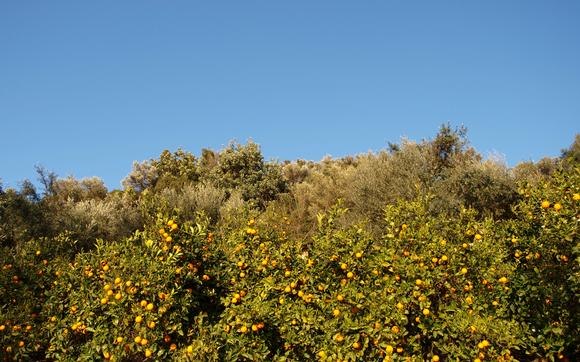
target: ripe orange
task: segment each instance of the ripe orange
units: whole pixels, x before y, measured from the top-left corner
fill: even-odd
[[[550,204],[550,202],[548,201],[544,201],[541,203],[541,207],[545,209],[549,208]]]

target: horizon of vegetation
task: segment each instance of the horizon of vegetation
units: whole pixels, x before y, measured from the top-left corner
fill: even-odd
[[[431,140],[391,142],[386,150],[318,161],[265,161],[258,143],[232,144],[219,151],[203,149],[198,156],[184,150],[164,151],[156,158],[135,163],[118,190],[109,190],[99,177],[77,179],[71,176],[62,178],[44,168],[37,167],[40,189],[26,180],[17,188],[0,188],[0,360],[215,361],[476,361],[572,361],[580,359],[580,133],[560,156],[509,166],[493,158],[485,158],[469,144],[466,128],[443,125]]]
[[[560,152],[560,156],[544,156],[538,160],[529,159],[516,162],[511,166],[507,160],[506,155],[496,150],[488,151],[486,156],[481,155],[481,159],[504,164],[510,169],[516,168],[520,165],[534,163],[548,163],[552,160],[560,158],[571,152],[578,142],[578,138],[579,134],[575,134],[576,139],[569,148],[562,148]],[[338,160],[348,158],[355,158],[378,154],[385,152],[391,151],[393,147],[397,147],[398,143],[388,142],[387,147],[377,150],[370,149],[365,152],[360,152],[353,155],[339,156],[334,156],[330,154],[326,154],[318,161],[313,159],[299,158],[292,160],[285,159],[281,161],[278,157],[271,157],[267,162],[284,164],[301,162],[320,163],[326,160]],[[49,175],[54,178],[78,179],[73,172],[62,177],[41,164],[35,164],[34,168],[37,174],[37,180],[23,179],[17,182],[17,186],[8,186],[13,189],[31,184],[36,188],[45,186],[43,178]],[[467,137],[468,129],[464,126],[459,126],[452,131],[462,138],[465,145],[470,145]],[[194,154],[180,147],[173,153],[185,153],[193,155],[195,157],[200,157],[204,152],[218,153],[220,152],[206,148],[202,148],[199,155]],[[119,188],[108,185],[97,175],[87,177],[83,177],[80,179],[99,179],[105,188],[109,191],[119,190]],[[417,143],[418,141],[402,136],[399,143]],[[235,138],[228,142],[227,148],[229,148],[241,145]],[[133,167],[137,164],[151,162],[154,160],[152,159],[141,161],[133,161]],[[452,126],[449,123],[441,125],[441,129],[452,130]],[[255,142],[251,137],[246,142],[246,144],[257,144],[259,149],[259,143]],[[430,142],[430,138],[424,138],[420,142]],[[122,189],[124,179],[118,182]],[[172,151],[166,149],[161,154]],[[0,187],[2,187],[2,179],[0,175]]]

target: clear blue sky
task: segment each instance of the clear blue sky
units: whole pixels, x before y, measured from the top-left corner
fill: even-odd
[[[401,136],[417,139],[432,137],[443,122],[467,126],[472,144],[484,155],[494,151],[504,154],[509,164],[558,155],[580,129],[580,1],[465,1],[355,0],[229,1],[18,1],[0,1],[0,175],[5,185],[16,186],[23,178],[34,178],[34,164],[41,164],[63,176],[101,176],[110,188],[118,188],[121,179],[129,172],[133,161],[156,157],[162,150],[180,147],[198,154],[202,147],[220,149],[232,139],[244,142],[250,138],[261,145],[266,158],[319,160],[325,155],[341,156],[385,148],[388,141],[399,141]]]

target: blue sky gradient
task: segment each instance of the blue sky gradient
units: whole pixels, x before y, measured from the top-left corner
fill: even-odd
[[[250,138],[260,144],[266,158],[319,160],[327,153],[336,157],[385,148],[388,142],[405,137],[418,140],[434,136],[443,122],[467,126],[472,144],[484,155],[494,151],[504,155],[509,164],[556,155],[571,143],[580,126],[580,1],[387,1],[301,1],[244,1],[0,1],[0,177],[7,186],[17,186],[20,179],[35,178],[34,165],[41,164],[62,176],[101,176],[110,188],[118,188],[123,177],[130,171],[132,162],[158,156],[163,149],[183,148],[198,154],[202,147],[220,149],[233,139],[243,142]]]

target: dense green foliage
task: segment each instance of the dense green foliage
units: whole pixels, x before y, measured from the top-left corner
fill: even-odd
[[[338,159],[326,158],[322,161],[266,162],[256,144],[231,144],[219,152],[204,149],[199,157],[182,150],[163,152],[159,158],[135,163],[121,190],[108,191],[100,179],[61,178],[41,168],[37,170],[44,189],[41,196],[29,181],[19,189],[0,189],[0,360],[72,360],[311,361],[391,361],[578,360],[580,356],[580,245],[577,238],[580,219],[580,166],[578,162],[579,137],[559,158],[523,163],[511,169],[497,160],[484,160],[467,142],[465,130],[443,126],[434,139],[389,145],[389,150]]]

